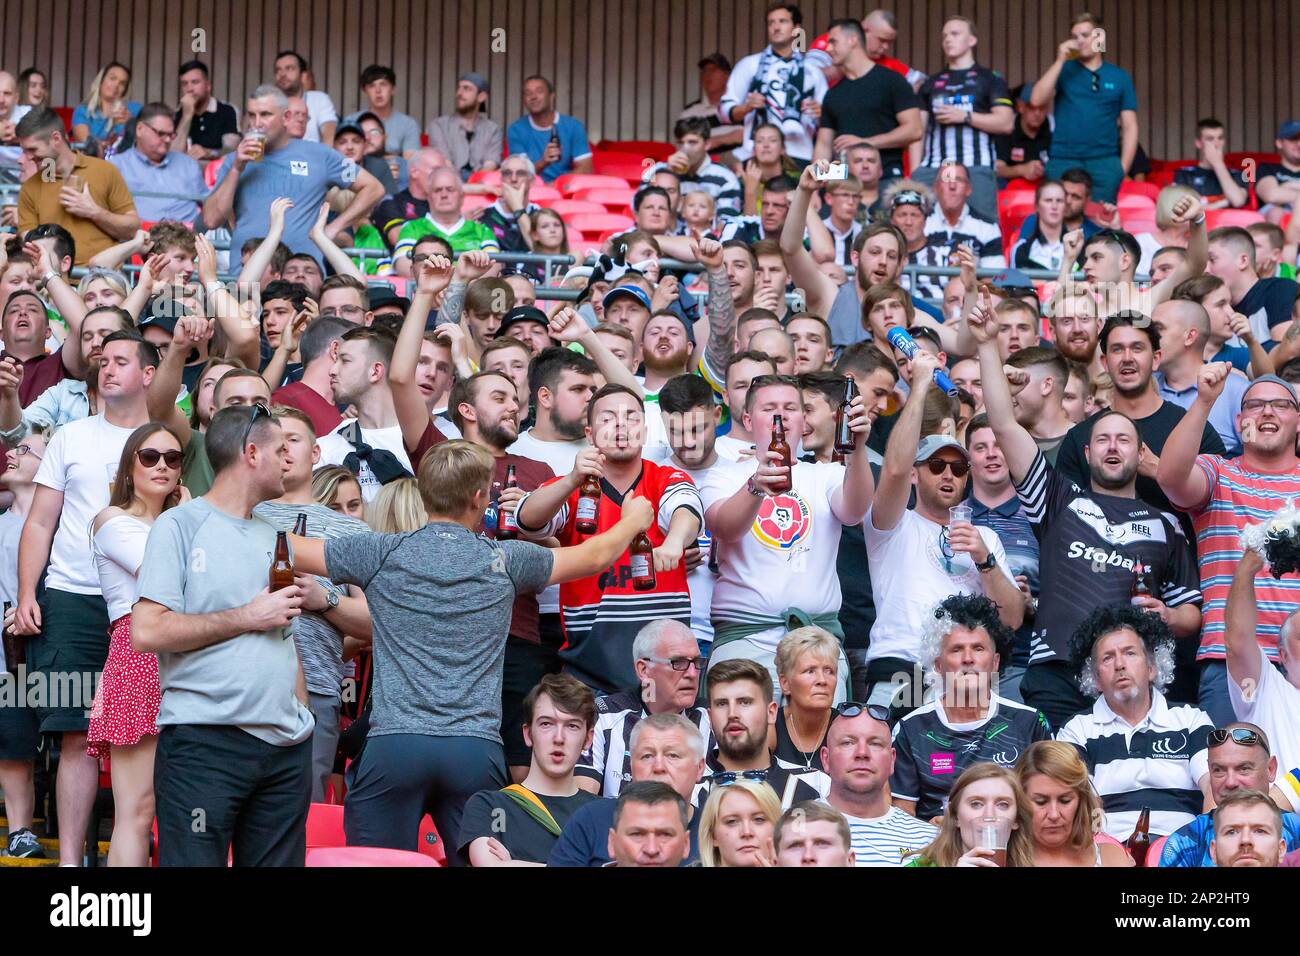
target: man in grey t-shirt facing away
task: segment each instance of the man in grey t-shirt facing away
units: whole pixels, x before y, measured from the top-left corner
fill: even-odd
[[[207,495],[164,513],[151,531],[140,573],[139,598],[133,609],[133,644],[138,651],[157,653],[162,694],[155,768],[155,793],[160,865],[223,866],[232,851],[234,865],[303,866],[305,859],[313,723],[304,676],[289,628],[304,604],[303,588],[294,585],[270,592],[267,580],[277,533],[271,524],[251,514],[256,504],[282,495],[286,446],[283,429],[263,404],[222,409],[213,418],[206,433],[206,447],[215,477]]]
[[[345,806],[347,845],[416,850],[420,820],[429,812],[439,833],[451,841],[459,833],[464,803],[477,791],[503,789],[509,782],[499,728],[504,651],[515,595],[598,573],[609,567],[654,519],[653,509],[643,497],[625,499],[621,519],[614,527],[573,547],[550,550],[522,540],[493,541],[477,532],[491,495],[494,462],[488,450],[462,439],[436,445],[422,460],[417,479],[430,522],[418,531],[402,534],[358,534],[326,541],[292,537],[296,571],[363,588],[372,616],[375,685],[370,729]],[[449,851],[452,865],[463,865],[466,860]]]

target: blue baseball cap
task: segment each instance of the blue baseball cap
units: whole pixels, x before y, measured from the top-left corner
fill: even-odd
[[[1283,123],[1279,128],[1276,139],[1283,140],[1293,139],[1300,136],[1300,120],[1290,120]]]
[[[620,285],[608,290],[602,300],[603,307],[608,308],[612,301],[619,296],[628,296],[633,298],[648,311],[652,311],[650,298],[643,290],[635,286],[626,286]]]

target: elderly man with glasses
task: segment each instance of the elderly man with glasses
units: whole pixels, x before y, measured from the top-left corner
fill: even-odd
[[[701,656],[695,635],[684,623],[670,619],[660,619],[645,625],[634,639],[632,654],[639,687],[596,697],[597,718],[591,745],[580,757],[575,772],[579,788],[608,797],[617,797],[632,778],[630,742],[633,728],[646,716],[662,713],[678,713],[696,725],[711,751],[714,746],[706,707],[694,706],[706,660]]]
[[[185,153],[173,151],[172,146],[177,134],[173,110],[164,103],[151,103],[142,108],[135,121],[134,148],[111,156],[109,162],[116,166],[134,197],[138,214],[145,223],[167,219],[188,222],[195,221],[200,210],[198,205],[208,195],[202,169],[198,162]]]

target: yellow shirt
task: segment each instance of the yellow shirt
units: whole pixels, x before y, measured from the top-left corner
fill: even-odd
[[[71,215],[59,203],[59,192],[67,182],[62,178],[48,182],[39,171],[24,182],[19,193],[18,212],[19,230],[24,233],[40,224],[58,224],[68,230],[75,240],[75,265],[84,266],[90,258],[118,242],[92,221]],[[90,196],[98,205],[114,214],[122,215],[136,212],[133,198],[119,171],[109,162],[77,153],[73,171],[82,177],[88,186]]]

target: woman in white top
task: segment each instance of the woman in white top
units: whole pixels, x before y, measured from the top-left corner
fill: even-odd
[[[153,774],[160,695],[157,656],[133,650],[131,640],[131,609],[136,599],[137,577],[151,526],[162,511],[189,497],[179,485],[183,455],[179,439],[163,423],[151,422],[136,429],[125,444],[108,506],[96,516],[91,529],[91,548],[111,623],[110,649],[92,707],[87,737],[89,754],[101,759],[110,755],[115,817],[108,861],[110,866],[147,866],[154,809]]]

